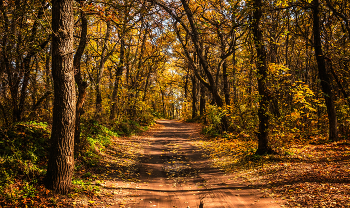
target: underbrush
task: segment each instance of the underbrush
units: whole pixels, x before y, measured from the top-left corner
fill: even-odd
[[[80,207],[83,206],[94,206],[101,202],[97,199],[101,196],[106,194],[104,188],[106,181],[119,179],[128,181],[137,179],[137,166],[142,147],[141,142],[137,141],[132,137],[124,137],[120,135],[130,135],[131,133],[140,132],[147,129],[147,127],[143,127],[133,122],[126,122],[138,128],[135,128],[128,126],[125,129],[113,127],[109,127],[102,125],[95,121],[91,120],[82,125],[82,137],[86,142],[84,149],[76,159],[75,164],[75,173],[73,181],[73,190],[67,197],[62,199],[68,204]],[[110,194],[108,189],[106,195]],[[127,134],[123,132],[127,130]]]
[[[123,139],[119,135],[129,135],[146,130],[148,127],[141,126],[137,123],[132,121],[127,121],[109,126],[91,120],[82,123],[81,139],[83,144],[79,155],[76,155],[75,162],[75,172],[72,184],[72,190],[68,196],[63,196],[53,193],[44,187],[43,183],[46,172],[50,141],[50,132],[51,128],[45,123],[33,122],[16,123],[9,127],[4,127],[0,128],[0,207],[24,207],[67,206],[67,197],[72,198],[83,195],[88,196],[97,196],[100,190],[98,183],[94,182],[102,177],[98,174],[104,175],[107,172],[119,173],[114,175],[121,178],[128,176],[128,172],[132,172],[129,167],[134,167],[139,153],[130,151],[136,145],[134,141],[129,141],[127,138]],[[105,158],[112,152],[115,156],[112,162]]]
[[[27,122],[25,123],[18,123],[6,128],[1,128],[0,133],[0,206],[22,206],[28,202],[32,203],[31,201],[37,197],[40,189],[41,189],[38,182],[42,180],[46,172],[47,158],[49,144],[50,132],[46,123]]]
[[[125,154],[130,151],[119,144],[115,141],[120,141],[120,143],[125,143],[119,139],[122,136],[131,136],[132,134],[139,133],[148,129],[148,126],[140,126],[137,122],[133,121],[125,121],[112,124],[108,127],[100,124],[97,121],[91,120],[82,125],[82,132],[81,137],[84,142],[85,140],[85,145],[79,156],[77,157],[75,170],[77,171],[81,170],[94,169],[95,172],[100,172],[105,168],[101,168],[101,164],[103,163],[103,155],[108,152],[114,149],[121,154]],[[91,174],[91,173],[89,174],[85,174],[88,178]]]
[[[122,121],[117,121],[113,124],[112,125],[112,129],[118,133],[120,135],[126,136],[130,136],[133,134],[139,133],[147,130],[149,126],[154,124],[154,120],[150,120],[146,123],[141,123],[141,124],[136,121],[130,120],[124,120]]]

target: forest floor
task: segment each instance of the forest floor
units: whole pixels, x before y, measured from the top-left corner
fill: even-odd
[[[77,159],[73,182],[73,190],[67,195],[60,195],[52,193],[42,186],[36,188],[31,197],[21,199],[17,207],[65,207],[168,207],[189,208],[197,207],[201,208],[230,207],[350,207],[350,142],[345,140],[334,142],[313,140],[312,143],[293,144],[279,151],[279,154],[259,156],[255,155],[256,141],[252,138],[234,139],[205,137],[200,133],[202,128],[201,124],[189,123],[173,120],[158,120],[156,125],[141,134],[128,137],[112,137],[109,146],[95,146],[96,152],[90,156],[84,156],[85,163]],[[30,186],[24,188],[30,190]]]
[[[127,143],[122,144],[115,140],[115,150],[111,149],[104,152],[104,158],[100,168],[100,173],[86,174],[87,170],[81,170],[81,178],[85,175],[91,180],[90,186],[94,187],[90,194],[73,194],[68,197],[59,199],[57,203],[66,206],[123,207],[176,207],[180,208],[195,207],[267,207],[271,208],[280,206],[283,202],[268,196],[259,188],[252,187],[250,183],[243,180],[212,166],[211,161],[203,156],[203,150],[196,145],[197,140],[200,136],[201,125],[192,123],[185,123],[173,120],[158,120],[156,125],[150,130],[138,136],[130,137]],[[122,152],[116,152],[121,147],[125,147],[125,159],[120,160]],[[134,157],[129,155],[140,155]]]

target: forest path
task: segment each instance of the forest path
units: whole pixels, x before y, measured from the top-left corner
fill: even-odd
[[[124,197],[124,202],[112,207],[148,207],[181,208],[206,207],[210,208],[223,207],[248,207],[261,208],[266,207],[271,208],[281,206],[270,198],[264,198],[262,192],[257,189],[253,189],[243,182],[210,166],[210,161],[202,157],[202,150],[193,145],[194,139],[200,135],[200,126],[197,124],[185,123],[174,120],[157,120],[157,128],[152,128],[147,136],[143,136],[142,140],[147,141],[141,161],[139,165],[140,177],[138,182],[129,182],[119,183],[124,189],[119,193]]]

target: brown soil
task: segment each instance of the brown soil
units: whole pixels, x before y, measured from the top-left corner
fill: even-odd
[[[203,150],[198,149],[191,142],[199,136],[200,128],[199,124],[191,124],[173,120],[157,120],[157,126],[140,139],[145,144],[141,162],[139,165],[139,180],[135,182],[110,181],[105,183],[103,187],[112,191],[117,191],[116,196],[119,200],[115,198],[116,203],[108,204],[112,207],[169,207],[174,208],[201,207],[248,207],[261,208],[266,207],[271,208],[276,207],[280,207],[281,202],[278,202],[274,199],[265,197],[259,189],[254,189],[247,184],[241,181],[237,181],[233,175],[227,174],[219,170],[212,167],[209,160],[202,157]]]

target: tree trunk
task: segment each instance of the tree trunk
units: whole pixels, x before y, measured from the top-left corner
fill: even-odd
[[[259,121],[258,144],[258,148],[256,154],[262,155],[263,154],[271,153],[272,151],[269,145],[268,134],[269,118],[268,114],[269,100],[269,96],[267,90],[266,82],[267,78],[267,64],[266,51],[265,46],[263,42],[262,30],[260,28],[260,22],[262,14],[262,0],[253,0],[253,7],[254,11],[253,16],[254,19],[253,22],[254,42],[257,53],[257,65],[258,87],[258,91],[260,96],[258,113]]]
[[[53,190],[58,193],[65,194],[70,190],[74,167],[74,156],[73,152],[74,144],[74,131],[76,107],[76,100],[74,76],[73,61],[73,30],[74,26],[73,5],[73,0],[52,0],[52,28],[53,32],[52,41],[52,72],[54,83],[54,98],[53,121],[51,137],[51,146],[45,182],[46,187]]]
[[[160,89],[162,101],[163,113],[163,115],[166,119],[166,113],[165,102],[164,93],[162,89]]]
[[[200,83],[200,116],[203,117],[205,112],[206,99],[205,98],[205,88],[202,83],[201,85]]]
[[[197,115],[197,109],[196,105],[197,101],[197,85],[195,76],[193,76],[191,77],[192,81],[192,119],[195,119]]]
[[[333,98],[333,93],[331,88],[329,76],[328,75],[326,69],[325,61],[321,45],[320,31],[319,12],[319,0],[313,0],[313,26],[314,44],[315,54],[317,62],[318,68],[318,74],[321,81],[321,88],[324,95],[325,103],[326,103],[327,111],[329,122],[329,140],[333,140],[333,141],[338,139],[337,124],[337,118]]]
[[[125,50],[124,41],[125,40],[121,39],[120,52],[120,60],[119,64],[117,68],[115,80],[112,96],[112,103],[110,116],[110,120],[112,120],[116,117],[115,116],[117,105],[117,101],[118,91],[120,79],[122,75],[124,67],[124,52]]]
[[[232,73],[232,80],[233,96],[233,104],[236,104],[237,102],[237,95],[236,78],[236,53],[235,50],[232,54],[232,68],[233,66]],[[236,45],[235,43],[234,45]]]
[[[74,151],[76,155],[78,154],[81,148],[81,144],[80,135],[81,131],[80,120],[84,112],[83,110],[83,106],[85,101],[86,95],[86,89],[88,85],[86,81],[83,80],[81,73],[80,66],[81,58],[83,54],[87,41],[87,19],[83,11],[81,13],[81,20],[82,18],[81,27],[81,31],[79,44],[78,48],[74,57],[73,64],[75,72],[75,81],[78,87],[77,99],[76,108],[75,132],[74,135],[74,147],[75,145]]]
[[[148,71],[146,79],[144,88],[144,92],[142,100],[144,103],[146,100],[147,90],[149,86],[150,82],[151,74],[152,76],[152,72],[153,68],[152,70],[152,65],[149,66],[149,71]]]
[[[101,90],[100,83],[97,83],[95,88],[96,92],[95,109],[96,107],[95,115],[95,119],[98,120],[101,118],[102,110],[102,99]]]
[[[223,83],[224,87],[223,89],[225,97],[225,101],[226,105],[230,105],[230,93],[228,80],[227,65],[226,61],[224,61],[223,66]]]

